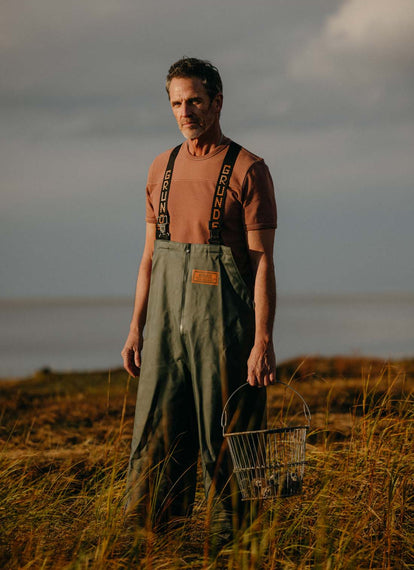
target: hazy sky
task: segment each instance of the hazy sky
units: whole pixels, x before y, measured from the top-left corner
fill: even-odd
[[[164,91],[164,79],[170,64],[184,55],[210,59],[221,70],[224,86],[223,131],[266,160],[274,177],[279,213],[275,258],[280,292],[359,292],[414,291],[414,0],[162,0],[2,0],[0,11],[0,187],[2,204],[0,225],[1,269],[0,297],[132,295],[143,242],[146,170],[155,155],[181,140]]]

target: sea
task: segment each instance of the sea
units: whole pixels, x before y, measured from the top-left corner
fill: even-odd
[[[46,368],[56,371],[78,371],[115,369],[122,366],[121,351],[128,332],[133,304],[133,299],[78,299],[18,300],[0,300],[0,378],[22,378]],[[279,294],[274,333],[276,355],[279,363],[295,357],[340,355],[378,357],[385,360],[397,358],[414,357],[414,293],[401,294],[343,295],[299,295]]]

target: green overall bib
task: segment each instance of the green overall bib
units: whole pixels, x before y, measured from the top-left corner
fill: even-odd
[[[227,486],[231,472],[220,422],[223,407],[229,395],[247,379],[247,362],[254,340],[254,308],[251,294],[236,265],[230,247],[218,244],[221,222],[214,229],[214,222],[210,222],[210,237],[210,244],[189,244],[170,241],[167,223],[160,213],[157,237],[154,248],[149,299],[128,476],[128,509],[139,513],[153,524],[190,514],[194,499],[198,453],[200,449],[205,493],[212,510],[212,520],[231,521],[232,502]],[[246,395],[236,402],[237,414],[230,410],[238,430],[253,429],[262,426],[265,402],[265,391],[247,387]],[[168,164],[165,177],[171,181],[172,170]],[[228,154],[224,160],[221,175],[228,164]],[[165,212],[169,186],[168,182],[165,200]],[[219,204],[224,212],[224,200]],[[160,211],[163,207],[161,194]]]

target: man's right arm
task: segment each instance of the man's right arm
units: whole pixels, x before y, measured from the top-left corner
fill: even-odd
[[[134,308],[129,333],[121,354],[123,358],[124,367],[129,374],[134,377],[139,375],[141,363],[141,352],[143,340],[143,331],[146,320],[148,301],[150,283],[154,242],[156,235],[156,224],[147,223],[146,228],[146,238],[144,250],[139,269],[136,287]]]

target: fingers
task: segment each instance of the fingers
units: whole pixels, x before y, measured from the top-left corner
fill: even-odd
[[[259,384],[260,386],[264,386],[266,387],[275,383],[276,382],[276,378],[275,365],[273,366],[269,364],[263,372],[261,377],[259,380]],[[261,379],[261,384],[260,382]]]
[[[255,368],[249,368],[248,373],[247,382],[252,386],[256,386],[260,387],[267,386],[269,382],[268,374],[267,373],[267,369],[263,369],[258,366]]]
[[[251,356],[248,360],[247,365],[247,383],[251,386],[255,386],[256,384],[256,380],[254,370],[254,366],[252,366],[251,359],[252,361]]]
[[[251,386],[256,386],[257,383],[255,374],[254,373],[251,369],[248,374],[247,381]]]
[[[133,377],[139,376],[140,370],[140,357],[138,352],[131,348],[123,350],[121,354],[123,358],[123,364],[126,371]]]
[[[247,381],[251,386],[266,387],[275,383],[276,381],[276,364],[274,355],[261,352],[262,353],[256,354],[252,353],[251,357],[248,362],[248,370]]]
[[[270,365],[269,365],[263,375],[263,383],[262,385],[266,387],[275,383],[276,380],[276,376],[274,371]]]
[[[139,369],[141,366],[141,361],[140,354],[139,350],[135,350],[134,348],[134,362],[135,366]]]

